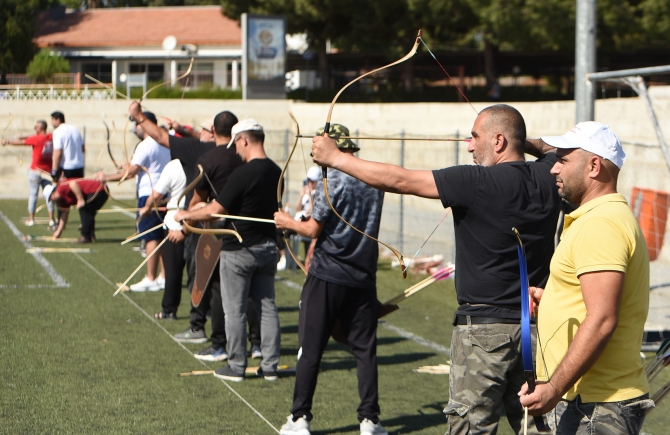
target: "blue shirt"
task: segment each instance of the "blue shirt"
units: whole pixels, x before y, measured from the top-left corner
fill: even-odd
[[[336,216],[327,203],[323,188],[323,179],[317,182],[312,219],[324,224],[322,232],[317,241],[309,273],[322,280],[341,285],[364,288],[376,286],[376,273],[379,250],[378,243],[352,229]],[[328,169],[328,188],[331,201],[334,207],[341,216],[355,227],[376,238],[379,232],[384,193],[348,175],[333,169]]]

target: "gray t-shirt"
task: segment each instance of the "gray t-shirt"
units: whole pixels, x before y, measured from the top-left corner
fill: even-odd
[[[322,280],[351,287],[368,288],[376,285],[376,274],[379,249],[377,242],[355,231],[339,219],[330,208],[324,196],[323,181],[319,180],[317,184],[312,215],[315,220],[324,223],[323,230],[317,241],[309,273]],[[341,216],[355,227],[374,237],[378,236],[380,224],[384,193],[352,177],[334,169],[328,169],[328,186],[330,199],[334,207]]]

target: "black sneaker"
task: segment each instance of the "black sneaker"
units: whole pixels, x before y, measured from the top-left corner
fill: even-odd
[[[270,381],[275,381],[279,378],[276,371],[269,372],[271,371],[265,372],[264,372],[262,368],[259,368],[257,372],[257,376],[260,377],[264,377],[265,380]]]
[[[225,366],[218,369],[214,372],[214,376],[218,378],[234,382],[242,382],[244,379],[244,374],[239,374],[235,373],[233,369],[227,364]]]

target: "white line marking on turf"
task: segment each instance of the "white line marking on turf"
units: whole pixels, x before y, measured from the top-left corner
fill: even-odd
[[[446,355],[450,355],[450,349],[445,348],[445,347],[401,328],[390,324],[380,319],[379,325],[385,328],[393,331],[405,338],[415,341],[417,343],[430,348],[438,352],[442,353]]]
[[[69,287],[69,285],[66,281],[42,255],[40,252],[31,252],[30,255],[32,255],[54,282],[57,287]],[[6,215],[0,212],[0,218],[4,221],[11,231],[27,249],[34,248],[31,244],[23,239],[24,236]]]
[[[48,288],[58,288],[61,286],[53,285],[46,285],[38,284],[36,285],[0,285],[0,289],[16,289],[25,288],[29,289]]]
[[[446,355],[450,355],[450,350],[439,344],[412,333],[399,327],[390,324],[382,320],[379,320],[379,325],[396,333],[404,338],[411,340],[419,344],[430,348]],[[284,278],[276,277],[275,280],[295,290],[302,291],[302,286],[294,282]]]
[[[176,340],[166,329],[134,301],[123,292],[119,293],[132,305],[136,308],[171,338],[176,344],[193,357],[193,353],[181,343]],[[236,396],[244,403],[258,416],[266,423],[277,433],[279,433],[278,429],[271,424],[268,420],[237,392],[223,379],[217,378]],[[92,265],[77,253],[75,251],[74,255],[99,276],[113,288],[116,290],[117,286]],[[194,357],[197,361],[207,369],[212,370],[205,362]]]
[[[118,213],[120,213],[134,219],[136,218],[136,215],[130,212],[123,210]],[[113,209],[120,209],[123,207],[116,206],[112,206]]]

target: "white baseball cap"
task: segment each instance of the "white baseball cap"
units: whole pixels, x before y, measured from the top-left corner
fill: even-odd
[[[249,119],[244,119],[240,121],[232,127],[231,135],[231,139],[227,147],[230,148],[235,141],[236,136],[240,133],[246,131],[263,131],[263,127],[259,124],[254,119],[248,118]]]
[[[311,180],[312,181],[317,181],[320,179],[321,175],[322,172],[320,168],[316,166],[315,166],[308,168],[307,175],[307,179]]]
[[[56,186],[52,184],[50,184],[43,188],[43,194],[44,198],[47,203],[50,202],[50,199],[49,199]]]
[[[592,121],[588,121],[579,123],[568,132],[562,136],[546,136],[540,137],[544,142],[554,147],[564,149],[570,149],[579,148],[597,155],[612,162],[621,170],[626,156],[622,148],[621,142],[614,132],[605,124]]]

